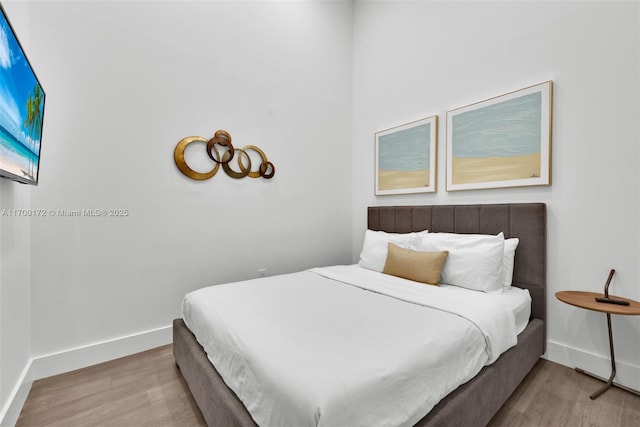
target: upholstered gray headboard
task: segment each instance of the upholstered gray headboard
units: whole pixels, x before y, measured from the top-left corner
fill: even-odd
[[[426,230],[433,232],[440,232],[492,234],[503,232],[506,238],[518,237],[520,241],[516,251],[514,267],[514,285],[528,289],[532,298],[532,310],[531,317],[546,320],[546,205],[542,203],[522,203],[516,204],[453,205],[411,206],[380,206],[368,208],[368,228],[372,230],[401,233]]]

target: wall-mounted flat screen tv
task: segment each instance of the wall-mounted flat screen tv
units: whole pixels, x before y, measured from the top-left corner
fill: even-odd
[[[38,181],[41,141],[45,99],[45,94],[23,50],[2,6],[0,5],[1,14],[0,19],[0,176],[24,183],[37,185]]]

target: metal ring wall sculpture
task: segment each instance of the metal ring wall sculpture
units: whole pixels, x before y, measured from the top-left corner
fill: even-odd
[[[174,152],[174,158],[176,165],[181,172],[188,177],[195,180],[205,180],[209,179],[215,175],[221,167],[226,174],[231,177],[237,179],[246,177],[271,179],[275,173],[275,166],[267,158],[264,152],[256,146],[252,145],[247,145],[241,149],[235,148],[232,144],[232,139],[230,134],[224,130],[218,130],[211,139],[196,136],[192,136],[184,138],[176,145]],[[201,142],[206,143],[206,149],[208,157],[216,164],[212,170],[206,173],[198,172],[190,168],[185,160],[184,153],[188,145],[194,142]],[[256,170],[252,170],[252,165],[251,158],[247,152],[254,151],[260,156],[261,162]],[[232,169],[230,163],[236,157],[239,171]]]

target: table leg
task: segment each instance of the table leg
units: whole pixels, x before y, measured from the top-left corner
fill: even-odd
[[[640,396],[640,392],[637,391],[618,384],[612,383],[616,375],[616,369],[614,348],[612,331],[611,320],[611,315],[607,312],[607,321],[609,341],[611,366],[611,374],[608,380],[580,368],[574,368],[578,372],[590,376],[606,383],[606,384],[589,396],[591,400],[595,399],[612,386],[620,388],[624,390]]]

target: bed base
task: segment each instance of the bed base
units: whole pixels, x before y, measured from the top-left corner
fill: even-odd
[[[391,232],[403,232],[424,230],[448,232],[496,234],[502,230],[506,238],[519,236],[520,242],[516,254],[514,272],[514,284],[529,290],[532,297],[532,312],[530,323],[518,336],[517,345],[506,352],[492,365],[484,367],[476,377],[456,389],[437,404],[416,426],[424,427],[447,426],[481,427],[487,424],[530,371],[545,350],[546,338],[545,326],[546,310],[546,205],[539,203],[525,204],[374,207],[368,208],[368,227],[373,230],[381,230]],[[247,427],[256,425],[241,401],[225,383],[208,358],[203,349],[181,319],[173,321],[173,350],[176,361],[208,425],[212,427]]]
[[[532,368],[540,357],[544,339],[544,323],[539,319],[533,319],[526,328],[518,337],[518,344],[507,351],[492,365],[484,367],[477,376],[448,395],[434,407],[430,413],[415,425],[422,427],[449,426],[481,427],[487,424]],[[238,397],[225,383],[217,371],[210,362],[204,350],[197,341],[182,319],[174,319],[173,324],[173,350],[175,359],[208,426],[215,427],[253,427],[257,426]]]

